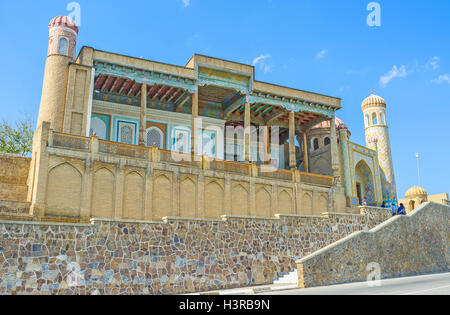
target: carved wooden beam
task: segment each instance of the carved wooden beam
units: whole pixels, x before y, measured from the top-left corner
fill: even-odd
[[[310,122],[300,127],[302,132],[307,132],[313,127],[322,122],[326,120],[329,120],[329,118],[321,116],[319,116]]]
[[[287,111],[281,108],[278,109],[280,110],[276,112],[271,115],[265,119],[268,125],[269,124],[273,122],[284,115],[287,114]]]
[[[236,109],[237,111],[237,109],[245,104],[245,95],[244,97],[240,97],[237,101],[230,105],[225,109],[224,110],[224,115],[226,121]]]
[[[187,93],[188,94],[184,99],[178,106],[177,104],[176,111],[177,112],[181,112],[182,109],[185,103],[192,97],[191,94]]]

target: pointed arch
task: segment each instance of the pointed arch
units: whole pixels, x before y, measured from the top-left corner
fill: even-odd
[[[209,219],[216,219],[220,217],[220,216],[224,214],[224,190],[222,186],[216,181],[210,181],[205,187],[205,194],[204,198],[205,206],[205,217]]]
[[[278,200],[278,208],[279,213],[286,214],[294,214],[293,207],[292,197],[290,193],[286,190],[284,189],[279,193]]]
[[[197,186],[195,182],[190,177],[186,177],[181,183],[180,188],[180,217],[187,218],[193,218],[197,217]]]
[[[159,128],[154,126],[147,129],[145,135],[146,146],[149,147],[153,147],[154,143],[159,149],[163,150],[165,146],[164,143],[164,132]]]
[[[48,176],[46,199],[47,209],[46,214],[60,216],[79,217],[81,209],[82,185],[83,174],[74,166],[68,162],[64,162],[50,169]]]
[[[248,191],[243,185],[239,183],[234,186],[232,193],[232,215],[246,216],[249,215],[249,195]]]
[[[114,210],[115,188],[115,175],[109,168],[103,167],[95,171],[94,175],[92,193],[92,197],[91,216],[95,218],[103,218],[108,219],[114,217]]]
[[[259,187],[261,188],[257,189],[256,196],[256,211],[255,216],[264,217],[271,217],[272,215],[272,202],[271,193],[264,187]]]
[[[312,215],[313,213],[313,201],[312,194],[308,192],[304,192],[302,196],[302,214],[308,215]]]
[[[166,174],[161,174],[155,178],[153,184],[153,188],[152,209],[152,218],[155,220],[161,220],[163,217],[172,215],[172,192],[171,181]]]
[[[372,170],[364,160],[360,160],[356,165],[355,170],[355,178],[356,183],[360,185],[356,189],[360,189],[361,195],[358,197],[362,199],[365,199],[368,204],[375,204],[375,193],[374,178]]]
[[[133,220],[144,220],[144,189],[145,181],[142,175],[135,171],[133,171],[128,173],[125,177],[124,185],[123,202],[123,215],[124,219]]]

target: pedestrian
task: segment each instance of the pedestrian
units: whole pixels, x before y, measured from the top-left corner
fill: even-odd
[[[365,198],[363,198],[362,203],[363,206],[366,206],[367,204],[367,202]]]
[[[395,204],[392,203],[390,208],[392,213],[392,216],[396,216],[397,214],[397,207],[396,209]]]
[[[404,203],[401,203],[399,209],[398,207],[397,214],[400,215],[406,215],[406,210],[403,204]]]
[[[381,203],[381,208],[386,208],[386,203],[384,200],[382,204]]]

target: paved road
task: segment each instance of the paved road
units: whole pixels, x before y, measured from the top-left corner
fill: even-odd
[[[268,293],[268,295],[450,295],[450,273],[443,274],[438,274],[423,276],[412,277],[384,280],[381,281],[381,286],[377,287],[369,287],[366,282],[315,288],[301,289]]]

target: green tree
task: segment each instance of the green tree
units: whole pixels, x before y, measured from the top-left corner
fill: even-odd
[[[24,118],[23,120],[17,121],[14,125],[4,120],[0,124],[0,152],[20,155],[23,156],[28,156],[32,153],[33,133],[33,124],[32,120],[28,118]]]

